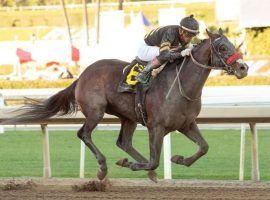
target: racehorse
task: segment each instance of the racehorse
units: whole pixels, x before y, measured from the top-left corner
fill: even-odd
[[[116,145],[129,154],[136,162],[131,162],[126,159],[119,160],[116,164],[135,170],[148,170],[150,179],[155,180],[156,176],[154,170],[159,166],[161,150],[163,142],[163,137],[170,132],[177,130],[183,134],[199,146],[199,150],[192,156],[185,158],[180,155],[174,155],[171,159],[172,162],[182,165],[189,166],[208,151],[208,144],[202,136],[196,124],[196,119],[201,109],[201,98],[202,89],[212,69],[220,69],[224,70],[229,74],[234,75],[239,79],[247,77],[248,67],[243,61],[236,49],[223,33],[220,28],[219,33],[212,33],[206,30],[209,38],[204,40],[194,48],[190,56],[185,58],[182,64],[180,60],[173,62],[169,62],[162,72],[155,78],[152,81],[145,100],[145,104],[148,117],[146,124],[149,135],[149,140],[150,156],[149,160],[142,156],[132,145],[132,137],[137,125],[140,120],[135,111],[135,105],[134,94],[128,93],[118,93],[117,88],[122,74],[122,70],[128,63],[120,60],[110,59],[106,59],[98,61],[87,67],[77,80],[68,87],[47,99],[43,101],[30,103],[23,108],[24,113],[17,116],[8,122],[13,124],[50,118],[55,115],[63,115],[76,112],[79,108],[85,117],[85,121],[83,125],[77,133],[78,136],[94,154],[100,166],[97,176],[100,180],[104,179],[107,173],[107,166],[105,157],[92,141],[91,135],[93,130],[102,119],[105,113],[117,116],[121,122],[121,128]],[[176,78],[179,80],[176,84],[172,84]]]

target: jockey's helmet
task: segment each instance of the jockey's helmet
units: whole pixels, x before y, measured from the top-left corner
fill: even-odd
[[[191,16],[186,17],[181,20],[180,25],[181,29],[195,36],[196,35],[199,33],[199,25],[198,21],[194,18],[194,15],[189,15]]]

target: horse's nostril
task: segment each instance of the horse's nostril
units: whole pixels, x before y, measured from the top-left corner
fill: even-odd
[[[240,69],[242,71],[246,71],[248,68],[245,66],[241,66]]]

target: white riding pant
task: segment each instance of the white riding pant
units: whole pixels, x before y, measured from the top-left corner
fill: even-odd
[[[144,61],[151,61],[156,57],[159,55],[159,50],[160,48],[156,46],[150,46],[148,45],[143,41],[141,45],[139,46],[137,54],[138,58]]]

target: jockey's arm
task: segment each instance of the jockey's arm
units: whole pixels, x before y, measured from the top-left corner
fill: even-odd
[[[162,64],[168,61],[173,61],[180,58],[185,56],[189,56],[192,48],[193,47],[191,43],[187,44],[184,46],[183,47],[180,43],[178,47],[172,47],[172,45],[175,39],[175,35],[173,34],[171,30],[167,30],[169,31],[165,33],[162,39],[160,47],[160,52],[159,56],[157,56],[158,61]]]
[[[181,55],[179,51],[177,51],[174,47],[172,50],[172,43],[173,43],[175,39],[175,35],[170,31],[172,30],[167,30],[169,31],[165,33],[161,41],[159,52],[159,56],[157,56],[158,61],[162,64],[168,61],[172,61],[176,59],[181,57]]]
[[[159,57],[158,55],[157,58],[161,64],[162,63],[163,63],[167,61],[174,61],[174,60],[179,58],[182,57],[181,52],[177,51],[172,51],[170,49],[166,50],[160,51]]]

